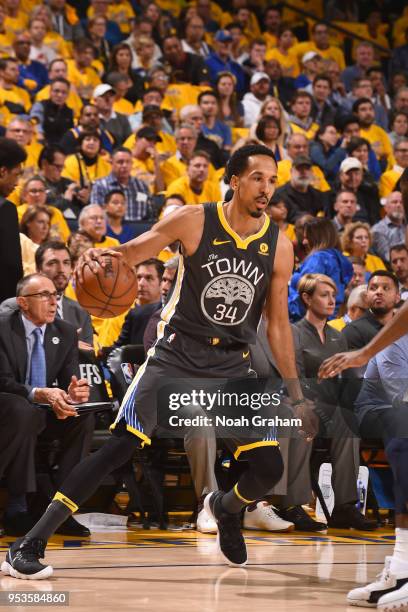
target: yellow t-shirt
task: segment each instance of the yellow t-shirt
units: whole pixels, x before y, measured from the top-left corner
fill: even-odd
[[[72,109],[75,118],[79,117],[83,105],[81,99],[77,92],[71,88],[66,102],[68,107]],[[50,85],[47,85],[38,92],[35,99],[37,101],[41,101],[49,99],[50,91]]]
[[[323,0],[291,0],[291,5],[295,7],[311,13],[319,19],[323,18]],[[301,16],[297,13],[288,8],[284,7],[282,14],[282,21],[288,22],[292,25],[304,22],[305,18]]]
[[[83,178],[87,183],[91,183],[110,174],[111,170],[111,164],[106,158],[101,155],[98,155],[96,163],[92,165],[88,166],[85,164],[81,157],[74,154],[68,156],[65,160],[63,170],[61,176],[70,180],[76,183],[80,183],[81,173]]]
[[[152,158],[148,158],[147,160],[140,160],[133,157],[132,168],[132,175],[147,184],[151,193],[155,193],[155,171],[154,162]]]
[[[79,69],[76,65],[74,60],[67,60],[68,72],[68,79],[75,87],[80,97],[89,100],[91,99],[94,88],[101,83],[101,80],[94,68],[88,67],[81,71]]]
[[[162,140],[162,142],[158,142],[155,146],[159,154],[173,154],[176,152],[177,148],[176,142],[173,136],[163,131],[159,131],[158,133]],[[125,142],[123,146],[132,150],[135,144],[136,140],[136,134],[131,134]]]
[[[372,147],[378,159],[385,157],[387,158],[388,168],[392,168],[395,163],[392,146],[391,142],[387,133],[380,127],[374,124],[372,124],[368,129],[364,128],[360,128],[360,136],[368,140]]]
[[[296,238],[295,227],[293,224],[288,223],[284,233],[291,242],[295,242]]]
[[[22,11],[18,11],[17,17],[6,16],[4,22],[4,26],[7,32],[12,32],[14,36],[16,36],[24,32],[27,28],[29,19],[28,14]]]
[[[134,110],[134,105],[130,102],[124,98],[115,101],[113,105],[113,108],[114,112],[129,115],[133,114]]]
[[[170,157],[161,164],[161,169],[165,186],[167,187],[174,181],[187,173],[187,164],[181,159],[177,155],[173,155]],[[208,176],[209,180],[213,180],[215,177],[215,169],[211,162],[209,168],[209,174]]]
[[[54,50],[58,57],[62,57],[64,59],[68,59],[72,57],[72,53],[69,41],[65,41],[63,37],[58,33],[51,30],[46,33],[44,40],[44,44],[45,44]]]
[[[179,194],[183,196],[187,204],[201,204],[206,202],[217,201],[221,200],[221,192],[219,184],[213,181],[207,180],[204,184],[203,190],[201,194],[194,193],[190,187],[188,176],[182,176],[181,178],[177,179],[170,184],[166,191],[166,197],[176,194]]]
[[[282,54],[277,48],[270,49],[266,54],[266,61],[269,61],[273,59],[277,60],[281,66],[282,70],[283,76],[295,78],[300,75],[300,68],[298,60],[296,55],[293,51],[294,47],[291,47],[289,50],[287,55]]]
[[[0,97],[2,104],[6,104],[12,114],[21,114],[17,113],[13,110],[13,103],[23,107],[26,114],[28,114],[30,110],[31,106],[31,101],[28,92],[24,89],[14,85],[11,89],[0,88]]]
[[[289,159],[278,161],[278,174],[277,187],[279,187],[290,181],[291,175],[290,171],[292,166],[292,161]],[[327,182],[321,169],[318,166],[314,165],[312,167],[312,172],[315,179],[313,186],[314,188],[324,192],[325,191],[329,191],[330,187]]]
[[[120,242],[116,239],[112,237],[109,236],[105,236],[103,240],[100,242],[94,243],[94,247],[97,248],[108,248],[115,247],[120,245]]]
[[[25,276],[36,272],[35,257],[35,253],[39,245],[35,244],[29,237],[24,234],[20,233],[19,235],[20,239],[21,252],[22,256],[23,270]]]
[[[365,258],[365,266],[367,273],[371,273],[377,270],[386,270],[386,267],[382,259],[379,257],[370,253],[368,253]],[[346,257],[350,257],[350,253],[346,251],[342,252]]]
[[[397,170],[393,169],[387,171],[382,174],[379,181],[379,191],[380,197],[386,197],[394,191],[395,186],[399,179],[402,174],[402,171]]]
[[[313,41],[307,41],[296,44],[292,47],[293,51],[296,55],[300,64],[302,58],[305,53],[312,51],[318,53],[322,58],[326,59],[330,59],[336,61],[341,71],[345,69],[346,65],[343,51],[339,48],[334,46],[329,46],[326,50],[318,49]]]
[[[130,3],[126,0],[116,3],[110,3],[108,8],[107,15],[108,19],[117,23],[120,29],[123,34],[130,34],[131,30],[131,20],[135,18],[135,14]],[[93,6],[89,6],[87,13],[87,18],[89,19],[93,18],[95,14]]]
[[[13,47],[13,35],[10,33],[6,32],[5,34],[0,34],[0,56],[3,57],[11,56],[14,54]]]
[[[51,213],[51,227],[50,232],[58,235],[62,242],[66,242],[71,232],[63,215],[61,211],[57,208],[49,205],[50,206],[46,206]],[[23,204],[17,207],[17,211],[19,222],[20,222],[23,215],[28,208],[27,204]]]
[[[295,133],[299,133],[304,134],[307,138],[309,140],[313,140],[315,136],[315,135],[319,128],[318,124],[313,122],[308,130],[306,130],[296,124],[292,122],[289,122],[290,127],[292,132]]]
[[[276,48],[277,44],[277,36],[268,32],[264,32],[263,34],[262,32],[262,37],[266,43],[267,49],[267,51]]]

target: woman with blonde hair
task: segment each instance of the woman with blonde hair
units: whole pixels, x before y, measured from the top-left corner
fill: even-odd
[[[376,523],[364,517],[355,506],[358,496],[356,485],[359,467],[359,439],[353,436],[348,424],[353,422],[343,408],[348,406],[347,386],[344,379],[337,376],[318,383],[318,370],[323,361],[334,354],[347,350],[347,342],[344,335],[328,325],[328,321],[335,313],[338,291],[338,286],[330,276],[322,273],[305,273],[298,282],[298,293],[305,311],[305,316],[292,327],[296,354],[296,361],[299,375],[306,384],[306,397],[315,402],[315,410],[320,419],[320,436],[330,439],[330,457],[333,468],[331,480],[335,496],[335,505],[328,523],[330,527],[369,530],[375,529]],[[310,525],[310,531],[321,531],[321,523],[313,524],[301,508],[311,496],[310,457],[313,445],[305,443],[296,447],[296,456],[289,445],[288,466],[288,495],[282,503],[287,508],[279,511],[279,516],[286,520]],[[304,483],[302,487],[295,487],[291,489],[290,484],[295,481]]]
[[[386,266],[381,258],[369,252],[369,250],[372,244],[372,237],[370,227],[367,223],[358,221],[353,223],[347,224],[343,233],[341,240],[343,253],[347,256],[359,257],[364,261],[367,272],[371,273],[377,270],[385,270]]]

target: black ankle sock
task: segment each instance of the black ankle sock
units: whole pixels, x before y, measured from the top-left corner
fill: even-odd
[[[55,532],[58,528],[73,512],[63,503],[57,500],[53,500],[48,507],[45,513],[28,533],[26,537],[37,538],[47,541]]]
[[[237,514],[241,512],[241,511],[247,504],[240,499],[236,494],[234,489],[232,489],[222,497],[221,502],[221,509],[225,512],[231,514]]]

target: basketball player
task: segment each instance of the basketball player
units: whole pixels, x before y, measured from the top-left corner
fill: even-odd
[[[268,318],[267,334],[280,372],[285,381],[293,404],[295,417],[302,419],[302,433],[310,441],[316,433],[317,421],[313,405],[303,398],[296,370],[292,337],[288,319],[287,289],[293,266],[293,247],[264,212],[275,189],[277,166],[271,149],[260,145],[248,145],[235,152],[227,164],[226,179],[234,193],[230,201],[183,207],[163,219],[147,232],[133,240],[112,250],[91,249],[82,257],[79,270],[86,261],[95,273],[98,268],[96,261],[104,265],[102,253],[120,257],[131,267],[155,255],[170,244],[180,240],[182,250],[175,289],[162,314],[157,341],[129,388],[113,426],[113,435],[102,448],[85,459],[71,473],[40,520],[26,536],[12,544],[2,565],[2,571],[17,578],[45,579],[52,574],[52,567],[40,563],[47,541],[61,523],[89,497],[106,475],[130,459],[136,449],[148,444],[156,425],[156,394],[161,380],[185,377],[236,379],[251,376],[248,343],[255,343],[257,327],[265,302]],[[230,565],[244,565],[247,561],[246,545],[240,530],[240,512],[244,507],[265,495],[281,478],[283,467],[278,444],[272,436],[268,435],[263,439],[234,440],[235,457],[248,461],[248,467],[232,490],[226,493],[219,491],[207,494],[205,506],[211,517],[217,520],[221,553]],[[239,287],[244,297],[231,302],[224,296]]]

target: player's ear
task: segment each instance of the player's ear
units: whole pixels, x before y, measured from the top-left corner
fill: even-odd
[[[238,188],[239,184],[239,177],[235,175],[234,174],[231,178],[230,183],[230,188],[234,190],[234,191]]]

